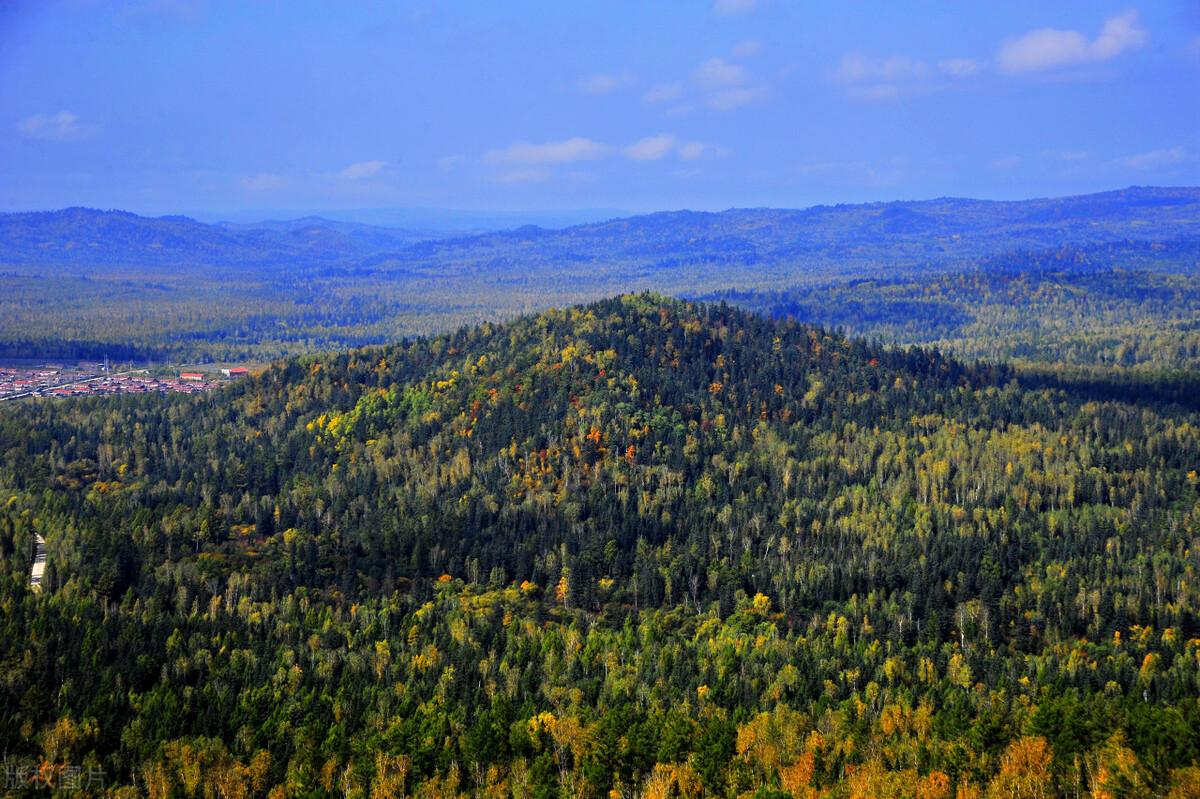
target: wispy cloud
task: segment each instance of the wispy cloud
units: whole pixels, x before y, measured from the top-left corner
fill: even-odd
[[[713,5],[713,10],[717,15],[726,16],[748,13],[755,10],[758,5],[757,0],[714,0]]]
[[[770,89],[764,86],[748,86],[726,89],[713,93],[706,99],[706,104],[710,109],[718,111],[730,111],[768,99],[771,95]]]
[[[1119,159],[1117,163],[1130,168],[1144,170],[1160,168],[1177,164],[1189,160],[1190,155],[1184,146],[1173,146],[1173,147],[1157,149],[1132,155]]]
[[[527,169],[504,172],[493,177],[493,182],[504,184],[525,184],[545,182],[551,178],[552,174],[548,169]]]
[[[979,73],[981,69],[981,65],[973,59],[967,58],[950,58],[938,62],[937,67],[938,71],[944,75],[954,78],[965,78],[973,76]]]
[[[990,169],[997,171],[1009,171],[1017,167],[1023,160],[1017,156],[1010,156],[992,160],[989,164]]]
[[[748,74],[745,68],[738,64],[728,62],[721,58],[715,57],[706,61],[694,70],[693,79],[701,88],[711,90],[720,89],[738,85],[745,82]]]
[[[619,157],[635,162],[648,163],[670,160],[685,162],[723,153],[721,148],[703,142],[685,139],[674,133],[664,132],[639,139],[627,145],[619,147],[582,137],[541,144],[518,143],[502,149],[494,149],[484,154],[484,162],[500,167],[490,178],[495,182],[512,184],[535,183],[561,177],[578,178],[582,173],[565,172],[555,167],[564,167],[575,162],[610,160]]]
[[[62,111],[52,114],[36,114],[20,120],[17,126],[18,132],[27,138],[51,141],[69,141],[89,138],[97,132],[96,126],[81,123],[76,113],[69,111]]]
[[[1061,162],[1070,163],[1075,163],[1089,159],[1089,153],[1082,150],[1044,150],[1039,153],[1040,158]]]
[[[973,59],[960,57],[944,59],[933,65],[926,61],[903,55],[875,58],[859,53],[844,54],[833,78],[845,86],[852,97],[870,100],[887,100],[951,85],[952,81],[961,80],[978,74],[982,66]]]
[[[1140,25],[1137,11],[1133,10],[1106,19],[1098,35],[1092,40],[1079,31],[1050,28],[1040,28],[1005,41],[998,52],[997,63],[1001,71],[1010,74],[1032,73],[1106,61],[1142,46],[1148,40],[1148,32]]]
[[[578,83],[578,87],[581,92],[588,95],[602,95],[614,93],[634,83],[634,76],[629,71],[617,74],[600,73],[581,79]]]
[[[597,160],[606,156],[610,150],[608,146],[584,137],[573,137],[568,139],[535,144],[520,141],[502,149],[493,149],[484,155],[485,162],[496,164],[555,164],[582,161]]]
[[[849,84],[874,83],[896,83],[922,79],[930,75],[930,66],[924,62],[905,56],[894,56],[882,59],[875,59],[859,53],[851,53],[843,56],[835,77],[841,82]]]
[[[627,158],[637,161],[658,161],[672,155],[682,160],[694,160],[715,149],[701,142],[680,140],[675,134],[663,133],[644,138],[624,148],[623,153]]]
[[[762,44],[759,40],[753,39],[748,39],[740,42],[733,47],[730,54],[735,58],[749,58],[759,54],[763,48]]]
[[[659,160],[670,154],[677,147],[677,138],[672,134],[661,134],[644,138],[625,148],[624,153],[630,159],[640,161],[650,161]]]
[[[650,105],[659,105],[677,100],[683,95],[683,89],[681,85],[677,83],[664,83],[651,86],[643,96],[644,101]]]
[[[349,180],[359,180],[377,175],[387,166],[386,162],[379,160],[370,160],[372,161],[357,162],[346,167],[338,173],[341,178]]]
[[[1142,46],[1148,40],[1148,32],[1141,26],[1137,11],[1132,10],[1108,18],[1092,40],[1079,31],[1042,28],[1003,41],[994,60],[965,57],[951,57],[933,61],[901,54],[885,57],[877,57],[855,52],[844,54],[833,74],[834,80],[844,86],[851,97],[868,100],[888,100],[971,84],[967,79],[989,72],[1015,76],[1108,61]]]
[[[715,111],[729,111],[767,99],[771,94],[770,88],[766,85],[750,83],[750,73],[743,65],[727,61],[719,57],[713,57],[702,63],[693,71],[692,81],[700,90],[704,105]]]

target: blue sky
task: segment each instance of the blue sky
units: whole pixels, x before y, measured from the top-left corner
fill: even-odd
[[[0,207],[9,210],[85,205],[150,213],[323,210],[416,207],[504,210],[604,208],[629,210],[785,206],[943,196],[1014,198],[1080,193],[1137,184],[1200,185],[1200,2],[803,2],[784,0],[426,3],[139,1],[0,1]]]

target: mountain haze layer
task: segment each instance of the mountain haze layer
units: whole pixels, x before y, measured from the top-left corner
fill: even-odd
[[[145,218],[122,212],[74,208],[61,211],[0,215],[0,264],[76,264],[309,265],[358,263],[373,268],[392,265],[438,273],[463,269],[604,264],[642,269],[660,269],[689,264],[765,266],[811,260],[816,272],[860,271],[874,258],[876,266],[915,266],[1021,248],[1028,249],[1126,239],[1155,240],[1200,235],[1200,189],[1138,188],[1065,198],[1004,202],[948,198],[935,200],[813,207],[805,210],[737,209],[721,212],[672,211],[551,230],[531,226],[500,232],[414,243],[429,234],[312,218],[285,223],[207,225],[184,217]]]

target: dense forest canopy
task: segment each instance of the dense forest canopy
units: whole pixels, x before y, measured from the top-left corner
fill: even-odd
[[[983,258],[970,270],[921,276],[860,280],[771,291],[725,291],[701,295],[706,299],[724,299],[761,312],[829,326],[892,343],[935,345],[962,357],[1007,361],[1020,364],[1131,368],[1143,371],[1193,369],[1200,364],[1200,241],[1181,240],[1165,243],[1116,242],[1090,247],[1066,247]]]
[[[0,741],[12,763],[98,769],[115,796],[701,796],[816,797],[1197,796],[1200,776],[1200,411],[1164,396],[1133,397],[1082,381],[1031,382],[1013,368],[960,361],[928,348],[897,348],[735,308],[637,294],[385,346],[283,360],[247,382],[208,395],[26,403],[0,411],[0,674]],[[44,536],[49,559],[44,591],[27,588],[34,536]]]

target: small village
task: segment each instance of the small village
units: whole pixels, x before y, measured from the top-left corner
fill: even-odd
[[[190,394],[203,392],[248,375],[248,369],[241,367],[232,367],[211,371],[194,370],[164,373],[160,370],[138,369],[110,372],[106,364],[81,364],[69,365],[44,364],[37,366],[0,366],[0,401],[24,398],[57,398],[176,392]]]

